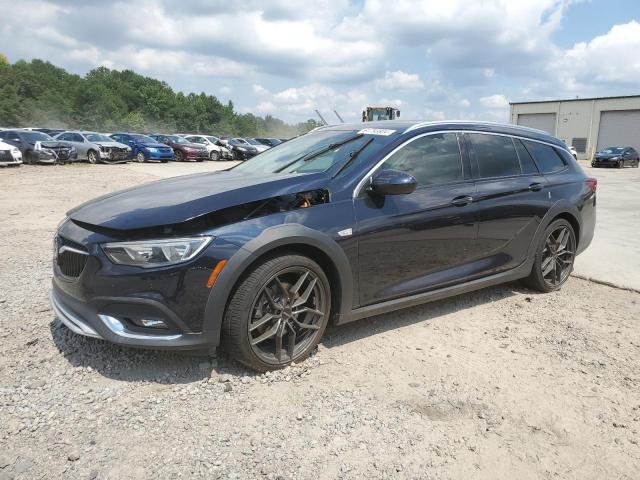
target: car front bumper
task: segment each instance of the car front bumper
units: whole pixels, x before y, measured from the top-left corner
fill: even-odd
[[[592,161],[591,165],[595,167],[603,166],[617,167],[619,163],[621,160],[598,159],[597,159],[596,159]]]
[[[172,160],[174,155],[173,152],[166,152],[168,153],[162,152],[157,152],[143,151],[147,160]]]
[[[143,305],[147,308],[157,308],[160,312],[161,304],[153,306],[153,301],[149,302],[144,299],[144,303],[134,303],[132,299],[126,300],[116,297],[105,297],[96,302],[81,302],[66,294],[59,289],[54,282],[50,295],[50,302],[57,318],[74,333],[85,336],[102,339],[117,344],[135,347],[159,349],[203,349],[211,345],[211,341],[202,333],[172,331],[164,333],[159,328],[157,333],[133,328],[119,318],[117,314],[102,310],[107,309],[111,306],[118,305],[125,309],[133,310]]]

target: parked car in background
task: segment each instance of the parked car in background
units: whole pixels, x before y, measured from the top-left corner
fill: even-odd
[[[561,141],[541,131],[510,125],[468,122],[395,122],[324,126],[226,171],[185,176],[149,183],[96,199],[69,211],[57,230],[51,302],[57,317],[74,332],[133,347],[211,351],[221,344],[230,356],[258,371],[274,370],[305,359],[316,346],[330,322],[339,324],[519,279],[540,292],[558,291],[569,278],[576,257],[590,245],[595,227],[597,181],[586,175]]]
[[[570,146],[568,147],[570,152],[574,158],[575,159],[577,160],[577,151],[574,146]]]
[[[69,131],[58,134],[55,139],[77,149],[79,160],[86,160],[90,163],[95,164],[100,162],[107,163],[121,163],[128,162],[131,158],[132,148],[126,145],[115,141],[111,138],[105,135],[94,132]]]
[[[0,141],[0,166],[4,167],[7,166],[18,166],[22,164],[22,154],[16,146]]]
[[[282,143],[283,142],[276,138],[256,138],[252,139],[255,140],[260,143],[264,145],[269,147],[273,147],[278,145]]]
[[[33,164],[41,163],[46,164],[51,164],[72,162],[77,160],[77,152],[75,148],[66,145],[41,132],[28,130],[5,130],[0,132],[0,140],[16,147],[20,150],[24,163]]]
[[[190,142],[183,137],[177,135],[155,134],[148,135],[159,142],[169,146],[173,149],[174,152],[173,161],[196,161],[200,162],[209,159],[209,154],[206,148],[202,145]]]
[[[64,129],[56,128],[29,128],[29,130],[36,131],[50,135],[52,137],[54,137],[60,133],[61,133],[67,130]]]
[[[228,140],[228,145],[234,155],[234,159],[239,160],[243,160],[254,156],[269,149],[270,148],[251,138],[243,138],[237,137]]]
[[[173,158],[174,153],[172,148],[148,136],[135,133],[118,132],[110,134],[110,138],[118,142],[129,146],[132,150],[131,154],[134,160],[141,163],[148,161],[159,161],[165,163]]]
[[[225,159],[231,159],[232,157],[231,151],[223,145],[217,137],[204,135],[187,135],[183,137],[188,141],[197,144],[205,146],[209,154],[210,159],[215,161]]]
[[[591,163],[592,167],[607,167],[605,166],[621,168],[628,165],[638,168],[640,161],[640,154],[632,147],[628,146],[624,147],[608,147],[596,153]]]

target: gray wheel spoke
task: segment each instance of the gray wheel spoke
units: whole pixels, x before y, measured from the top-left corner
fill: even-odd
[[[292,307],[297,307],[302,305],[307,302],[310,296],[314,289],[316,283],[316,279],[314,277],[309,283],[307,287],[301,296],[293,303]]]
[[[302,274],[296,283],[295,283],[291,289],[291,293],[296,294],[299,290],[309,274],[308,270]]]
[[[292,315],[297,319],[298,315],[302,314],[303,313],[312,313],[317,315],[321,315],[324,313],[321,311],[310,307],[306,307],[299,310],[292,311]]]
[[[296,332],[294,328],[289,324],[287,322],[287,328],[289,329],[287,347],[287,352],[290,358],[292,358],[294,354],[295,349],[296,337]]]
[[[303,323],[295,319],[293,320],[295,324],[295,325],[299,327],[300,328],[312,330],[319,330],[321,326],[314,324],[309,324]]]
[[[268,287],[265,287],[263,291],[264,291],[265,295],[270,306],[275,309],[281,310],[282,306],[281,305],[276,303],[271,294],[269,291]]]
[[[249,330],[250,332],[258,328],[275,318],[280,318],[275,315],[271,314],[265,314],[254,322],[249,325]]]
[[[553,262],[553,257],[549,257],[545,262],[547,263],[546,267],[542,270],[542,275],[545,277],[554,270],[555,266],[555,262]]]
[[[275,349],[276,357],[278,361],[282,361],[282,343],[285,326],[286,325],[282,322],[279,323],[279,327],[277,330],[275,341]]]
[[[280,280],[278,276],[276,276],[274,280],[275,280],[282,292],[284,296],[288,296],[289,294],[288,290]]]
[[[263,333],[263,334],[256,338],[251,340],[251,345],[256,345],[274,336],[277,332],[280,326],[281,321],[278,321],[268,330]]]

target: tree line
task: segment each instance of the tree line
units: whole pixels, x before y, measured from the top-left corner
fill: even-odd
[[[313,119],[292,125],[270,115],[262,117],[249,113],[241,114],[235,111],[233,102],[222,103],[214,95],[176,92],[165,82],[138,74],[131,70],[119,71],[101,67],[92,70],[84,76],[73,74],[48,62],[36,59],[29,62],[21,60],[12,64],[0,53],[0,127],[45,127],[93,130],[103,132],[111,132],[120,130],[142,132],[186,132],[240,136],[290,137],[307,132],[318,125]]]

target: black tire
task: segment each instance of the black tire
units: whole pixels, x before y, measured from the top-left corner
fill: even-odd
[[[232,294],[225,313],[222,328],[222,347],[232,358],[253,369],[261,372],[280,369],[292,363],[304,360],[318,344],[328,323],[331,309],[331,293],[328,279],[319,265],[308,257],[296,254],[282,254],[268,257],[246,273]],[[273,315],[268,311],[272,308],[280,314]],[[272,319],[267,322],[261,321],[268,316]],[[296,314],[296,309],[308,312]],[[298,307],[294,304],[304,299]],[[308,288],[313,293],[307,294]],[[309,308],[310,301],[314,308]]]
[[[574,230],[570,223],[563,219],[557,219],[550,224],[546,229],[537,247],[533,266],[530,275],[523,282],[531,288],[543,292],[551,292],[560,289],[568,278],[573,268],[577,243]],[[565,256],[560,261],[565,265],[561,268],[567,269],[560,274],[557,283],[549,281],[545,276],[543,269],[543,262],[548,259],[547,249],[547,242],[550,236],[562,229],[566,229],[569,235],[566,245],[567,251],[571,252],[570,256]],[[555,266],[552,273],[555,277]],[[567,260],[571,263],[566,264]],[[553,259],[554,264],[557,262]],[[555,258],[559,258],[558,254]]]
[[[617,168],[623,168],[624,166],[624,160],[619,160],[617,164]]]
[[[185,161],[184,160],[184,156],[181,150],[175,150],[174,155],[174,161],[179,162]]]
[[[37,156],[34,152],[30,151],[28,152],[26,152],[26,156],[25,156],[27,161],[25,163],[29,164],[30,165],[35,165],[39,162],[37,160]]]
[[[144,153],[141,151],[140,151],[136,154],[135,158],[136,162],[140,163],[144,163],[146,160]]]
[[[98,153],[94,150],[88,150],[87,155],[87,159],[90,164],[97,164],[98,162],[99,157]]]
[[[160,161],[162,162],[160,163],[168,163],[168,160],[164,159]]]
[[[633,166],[634,168],[638,168],[640,163],[640,159],[636,159],[636,160]]]
[[[210,160],[212,161],[216,161],[220,160],[220,156],[218,151],[212,150],[210,153]]]

